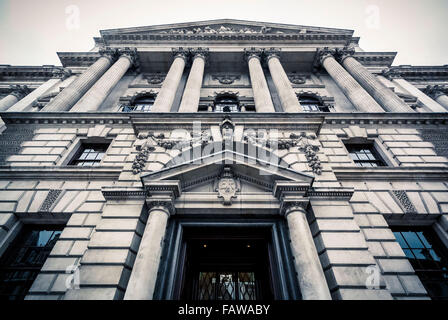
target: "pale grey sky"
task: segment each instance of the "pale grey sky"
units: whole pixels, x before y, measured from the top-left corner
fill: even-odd
[[[448,43],[446,35],[448,28],[448,0],[251,0],[118,0],[0,0],[0,64],[23,65],[38,65],[51,64],[60,65],[56,51],[89,51],[93,46],[93,37],[99,35],[99,30],[106,29],[227,18],[350,29],[355,30],[355,35],[361,37],[360,45],[366,51],[398,51],[394,65],[404,64],[419,65],[441,65],[448,64]]]

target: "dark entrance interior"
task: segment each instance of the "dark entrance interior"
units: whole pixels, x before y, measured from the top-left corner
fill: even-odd
[[[267,229],[259,228],[207,228],[186,228],[181,251],[182,259],[184,261],[181,279],[178,283],[179,298],[183,300],[265,300],[274,299],[274,292],[272,274],[272,258],[270,241],[271,237]]]

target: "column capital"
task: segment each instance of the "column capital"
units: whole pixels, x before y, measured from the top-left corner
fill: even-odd
[[[309,204],[309,199],[300,198],[298,197],[294,199],[293,197],[287,197],[281,201],[280,208],[280,214],[286,217],[291,213],[297,211],[301,212],[305,214],[306,214],[306,210]]]
[[[189,51],[191,56],[193,60],[197,57],[199,57],[203,59],[206,62],[209,54],[209,49],[207,48],[197,47],[199,48],[190,48]]]
[[[436,99],[440,96],[442,95],[446,95],[448,90],[447,87],[446,87],[442,85],[428,85],[423,91],[424,93],[428,95],[434,99]]]
[[[188,50],[181,47],[177,48],[172,48],[172,54],[174,59],[178,58],[179,57],[183,59],[184,59],[185,63],[189,62],[188,61],[189,52]]]
[[[25,85],[10,85],[11,92],[9,93],[14,96],[19,100],[20,100],[32,91]]]
[[[345,47],[343,48],[337,48],[335,49],[335,53],[334,55],[337,60],[341,63],[343,63],[343,62],[346,58],[351,57],[354,55],[355,51],[355,49],[350,47]]]
[[[266,60],[267,63],[271,58],[275,58],[280,59],[280,55],[281,49],[279,48],[269,48],[271,49],[264,50],[264,56]]]
[[[161,181],[143,181],[145,188],[146,198],[146,202],[150,212],[156,209],[162,210],[168,214],[168,216],[175,214],[175,208],[174,203],[175,199],[179,197],[181,193],[180,181],[176,180],[163,180]]]
[[[99,55],[100,53],[101,57],[105,57],[109,59],[112,64],[117,58],[119,54],[118,55],[118,50],[117,48],[113,48],[107,47],[99,50]]]
[[[256,58],[261,61],[263,50],[258,48],[253,47],[251,48],[245,48],[244,51],[244,56],[246,61],[248,61],[252,58]]]
[[[315,60],[315,66],[316,68],[323,64],[323,62],[326,58],[333,57],[334,59],[335,51],[336,50],[326,47],[322,49],[318,49]]]
[[[132,48],[126,47],[127,48],[122,48],[118,49],[118,54],[121,58],[123,56],[129,59],[132,65],[136,68],[140,67],[139,66],[139,61],[136,48]]]

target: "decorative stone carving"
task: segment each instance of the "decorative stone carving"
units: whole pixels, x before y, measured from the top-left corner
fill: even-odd
[[[404,209],[405,213],[412,214],[416,214],[417,212],[416,208],[415,207],[412,203],[404,190],[392,190],[392,192],[395,197],[399,202]]]
[[[161,147],[168,149],[174,149],[181,150],[188,147],[192,147],[195,145],[201,145],[202,147],[206,145],[211,141],[212,137],[208,131],[202,131],[199,133],[192,132],[190,138],[177,138],[169,139],[171,138],[166,138],[164,134],[162,133],[156,136],[151,134],[152,139]]]
[[[147,74],[145,77],[148,83],[151,84],[161,84],[164,80],[166,76],[165,74],[155,73],[153,74]]]
[[[241,76],[240,75],[232,74],[216,74],[212,75],[212,77],[213,80],[218,80],[221,84],[230,85],[228,84],[233,84],[236,80],[240,80]]]
[[[287,75],[290,82],[294,84],[305,84],[306,82],[306,77],[305,75],[301,75],[293,73],[291,73]]]
[[[235,126],[231,119],[229,117],[225,117],[220,126],[222,138],[223,140],[223,145],[231,147],[233,143],[234,132]]]
[[[223,198],[223,205],[232,205],[232,199],[237,198],[236,194],[240,189],[240,183],[239,179],[235,178],[233,173],[230,167],[224,167],[223,171],[220,177],[216,180],[215,185],[215,189],[218,193],[218,198]]]
[[[424,90],[424,92],[434,99],[437,99],[439,96],[444,95],[448,93],[448,90],[446,86],[440,85],[428,85]]]
[[[315,134],[307,134],[301,131],[299,135],[292,133],[290,134],[289,138],[272,139],[268,139],[263,136],[259,137],[256,136],[255,132],[249,131],[244,133],[244,140],[254,145],[260,145],[272,149],[285,150],[293,147],[297,147],[300,151],[304,152],[308,162],[308,165],[312,168],[313,172],[319,175],[322,173],[322,169],[320,160],[316,153],[319,149],[319,145],[317,143],[317,139]]]
[[[151,138],[146,136],[146,140],[141,144],[136,144],[136,148],[139,152],[135,158],[133,162],[132,168],[133,170],[133,174],[137,174],[141,172],[144,168],[145,166],[150,152],[155,150],[155,148],[153,144],[153,141],[151,141]],[[138,139],[145,139],[144,135],[139,134]]]
[[[155,150],[156,145],[166,149],[172,149],[181,150],[185,148],[199,145],[203,147],[209,143],[212,139],[211,134],[207,131],[201,131],[200,133],[192,132],[190,138],[166,138],[164,134],[162,133],[156,136],[152,133],[140,133],[137,138],[139,141],[136,142],[136,150],[139,152],[134,160],[132,167],[133,169],[133,174],[138,174],[144,169],[150,152]]]
[[[59,189],[50,189],[48,194],[41,206],[39,210],[39,212],[49,212],[51,208],[61,193],[63,191]]]
[[[10,94],[15,96],[18,100],[20,100],[32,91],[25,85],[10,85],[11,92]]]
[[[171,29],[167,31],[162,31],[159,33],[166,34],[224,34],[233,34],[238,33],[243,34],[241,33],[250,34],[261,34],[276,33],[280,34],[284,32],[278,31],[274,32],[271,27],[263,26],[259,28],[261,29],[257,30],[248,27],[238,28],[230,27],[221,25],[220,27],[214,26],[213,28],[210,26],[206,26],[202,28],[200,27],[189,29],[181,28],[183,29]]]

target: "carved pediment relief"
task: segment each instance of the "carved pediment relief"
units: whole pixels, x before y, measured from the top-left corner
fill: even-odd
[[[303,35],[314,34],[353,35],[353,30],[294,25],[280,24],[229,19],[220,19],[214,20],[196,22],[165,25],[128,28],[118,29],[102,30],[101,33],[103,36],[122,35],[141,35],[148,34],[171,35],[233,35],[238,34],[242,35],[271,34],[277,35],[286,34],[301,34]]]

